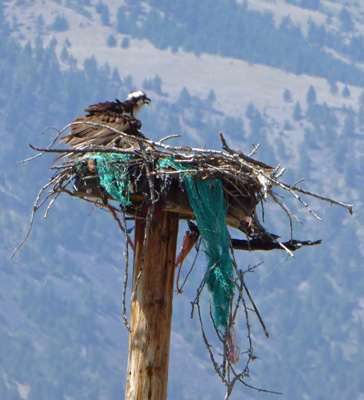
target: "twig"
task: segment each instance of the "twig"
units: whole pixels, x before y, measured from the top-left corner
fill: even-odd
[[[33,226],[35,214],[41,205],[38,204],[41,197],[45,190],[51,185],[52,181],[50,181],[40,189],[40,190],[33,205],[29,226],[27,231],[24,237],[18,246],[16,247],[11,256],[11,260],[19,250],[21,248],[28,238],[31,232]],[[52,195],[48,195],[47,198],[48,198]],[[44,202],[40,203],[43,204],[43,203]]]
[[[126,303],[126,295],[128,280],[129,259],[129,255],[128,246],[131,241],[127,231],[127,224],[125,216],[125,210],[122,214],[123,218],[125,239],[124,259],[125,263],[124,281],[123,286],[123,317],[124,323],[129,332],[133,332],[132,328],[131,328],[127,318]]]
[[[126,226],[125,222],[123,227],[120,220],[118,217],[116,212],[114,208],[108,204],[106,206],[109,210],[116,222],[117,222],[120,229],[124,234],[126,238],[128,244],[134,251],[134,246],[132,241],[127,233]]]
[[[184,287],[187,282],[190,275],[191,274],[197,260],[199,254],[201,243],[201,238],[200,238],[196,246],[196,254],[191,266],[180,288],[179,287],[179,292],[182,292]],[[177,282],[177,287],[178,285],[178,280]]]
[[[253,150],[248,154],[248,157],[252,157],[255,153],[256,154],[260,146],[259,142],[258,144],[253,146]]]
[[[69,124],[61,130],[59,130],[53,127],[48,127],[41,132],[40,136],[44,134],[49,130],[54,130],[58,133],[49,146],[47,146],[47,149],[51,149],[51,148],[56,142],[59,138],[62,133],[70,127],[70,124]],[[29,158],[18,162],[17,164],[27,164],[31,161],[41,156],[43,152],[41,152],[41,153]]]
[[[251,296],[249,291],[242,277],[242,275],[240,278],[244,289],[253,307],[254,311],[256,314],[263,329],[266,337],[269,338],[269,334],[265,326],[264,321],[263,321],[257,308],[254,301]]]
[[[201,330],[203,341],[207,349],[212,363],[216,372],[222,380],[224,382],[225,382],[225,378],[221,373],[220,369],[216,361],[215,360],[213,352],[211,350],[211,346],[208,341],[205,333],[202,319],[200,306],[199,303],[199,298],[196,303]]]
[[[181,135],[177,134],[171,134],[173,135],[169,135],[161,139],[157,142],[157,144],[161,144],[166,141],[174,138],[181,137]]]
[[[295,186],[291,186],[290,188],[292,191],[296,191],[298,192],[318,199],[324,201],[340,206],[348,210],[351,215],[353,215],[353,205],[340,202],[334,200],[327,197],[322,196],[304,189],[299,188]],[[280,182],[280,186],[281,186],[287,189],[289,188],[289,186],[285,184]]]

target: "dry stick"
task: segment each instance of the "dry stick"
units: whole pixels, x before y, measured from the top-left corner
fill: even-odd
[[[42,195],[47,188],[48,187],[52,184],[52,180],[49,182],[41,188],[39,192],[33,205],[29,227],[24,237],[18,246],[16,247],[11,256],[12,259],[15,255],[23,245],[28,238],[32,229],[34,221],[35,214],[37,210],[41,207],[48,198],[52,196],[52,193],[47,196],[40,204],[40,206],[38,203]]]
[[[57,192],[59,193],[56,193],[54,197],[51,200],[48,205],[44,215],[44,218],[47,218],[51,208],[56,200],[60,196],[61,192]]]
[[[212,363],[214,367],[215,371],[223,382],[225,383],[226,382],[225,378],[221,373],[220,369],[217,363],[211,350],[211,346],[208,341],[204,329],[199,302],[199,296],[195,301],[194,303],[197,307],[199,320],[200,324],[203,341],[207,349]]]
[[[180,151],[187,152],[191,153],[192,152],[203,154],[219,155],[233,160],[234,158],[221,151],[213,150],[207,150],[196,148],[192,148],[188,146],[181,146],[175,147],[160,143],[144,138],[137,138],[138,140],[150,145],[152,148],[159,147],[172,152],[172,153],[176,153]],[[93,123],[89,121],[84,121],[80,122],[74,122],[70,124],[70,126],[75,125],[85,124],[108,129],[123,136],[129,137],[131,136],[123,132],[105,124]]]
[[[152,205],[159,199],[155,198],[154,175],[152,179],[152,176],[151,171],[149,165],[149,163],[147,159],[146,149],[144,144],[142,140],[138,140],[138,141],[142,155],[145,161],[145,165],[146,173],[149,185],[150,194],[150,198]],[[151,160],[151,164],[153,164],[153,160]]]
[[[248,296],[251,303],[258,318],[260,322],[265,334],[267,338],[269,338],[269,334],[262,319],[256,306],[245,283],[246,282],[242,281],[243,286]]]
[[[200,237],[198,244],[194,247],[196,247],[196,255],[194,259],[191,267],[189,271],[186,276],[186,277],[181,286],[179,290],[182,292],[182,290],[187,282],[188,279],[190,275],[191,274],[197,260],[199,253],[202,239]],[[177,284],[178,286],[178,281]]]
[[[57,136],[55,137],[51,143],[46,149],[49,150],[56,142],[60,136],[71,124],[69,124],[61,130],[59,130],[53,127],[48,127],[43,130],[39,136],[43,135],[45,133],[49,130],[54,130],[58,132]],[[37,155],[21,161],[16,164],[27,164],[31,161],[41,156],[42,154],[44,152],[41,152],[41,154],[37,154]],[[31,144],[30,147],[32,147]]]
[[[270,194],[273,200],[284,210],[287,215],[289,219],[290,227],[290,235],[292,241],[293,239],[293,223],[292,214],[289,210],[287,206],[284,205],[286,204],[281,204],[281,203],[273,192],[270,193]]]
[[[251,335],[250,328],[248,311],[244,297],[242,287],[238,285],[236,281],[234,281],[234,282],[238,289],[239,294],[239,298],[242,301],[244,309],[246,320],[246,324],[248,332],[249,350],[249,358],[248,362],[253,356],[253,349]],[[239,276],[242,286],[244,282],[236,262],[234,250],[233,251],[232,245],[230,249],[232,255],[233,265],[236,271]]]
[[[278,181],[271,176],[266,175],[262,170],[259,170],[259,174],[260,173],[274,184],[288,191],[307,208],[310,213],[314,215],[316,219],[321,220],[308,206],[295,192],[295,191],[300,193],[305,194],[310,196],[342,207],[347,209],[351,215],[353,212],[353,205],[340,202],[331,199],[311,192],[297,187],[298,186],[290,186]],[[222,139],[223,147],[227,152],[238,154],[230,149],[227,145],[225,140],[221,134]],[[238,157],[238,161],[245,166],[254,170],[258,170],[255,168],[253,168],[249,165],[242,159]]]
[[[181,135],[177,134],[172,134],[170,135],[169,135],[161,139],[156,143],[158,144],[162,144],[164,142],[173,138],[181,137]]]
[[[16,247],[11,256],[11,260],[15,255],[20,249],[26,241],[28,238],[32,229],[34,221],[35,213],[37,210],[36,206],[33,206],[33,208],[29,225],[28,229],[24,237],[17,247]]]
[[[252,149],[251,153],[248,154],[248,157],[252,157],[255,153],[256,154],[260,146],[259,142],[258,144],[254,146],[253,151]]]
[[[271,175],[276,179],[277,179],[283,175],[285,173],[286,169],[287,168],[283,168],[280,170],[278,169],[282,166],[280,164],[276,167],[278,168],[277,171],[273,171],[275,172]]]
[[[246,384],[244,380],[242,379],[246,374],[249,369],[247,366],[242,373],[238,374],[235,373],[234,369],[231,365],[230,367],[231,371],[234,375],[234,377],[232,381],[231,380],[227,386],[227,391],[225,395],[224,400],[225,400],[229,399],[236,383],[238,381],[242,383],[246,386],[249,386],[250,388],[260,392],[260,391],[269,393],[276,394],[276,392],[274,392],[262,389]]]
[[[249,355],[249,361],[254,359],[253,347],[252,343],[250,326],[249,319],[248,309],[243,295],[242,294],[241,298],[243,305],[245,315],[246,325],[248,333],[248,337],[249,347],[248,351]],[[240,293],[243,293],[241,289],[238,289],[242,292]]]
[[[113,147],[107,148],[103,146],[90,145],[87,149],[57,149],[45,148],[45,149],[37,147],[29,143],[29,147],[41,153],[55,153],[74,154],[78,154],[100,153],[98,152],[105,153],[116,153],[123,154],[128,153],[135,154],[135,149],[129,150],[131,149],[122,149]],[[25,163],[28,160],[24,160]]]
[[[159,157],[170,157],[172,153],[176,158],[177,162],[191,163],[197,160],[201,160],[205,162],[209,159],[217,159],[228,160],[236,163],[234,158],[223,152],[210,150],[200,150],[198,154],[198,149],[189,149],[189,152],[196,151],[196,153],[190,155],[186,154],[178,153],[176,148],[169,146],[168,152],[163,152],[152,149]],[[139,151],[134,148],[132,149],[123,149],[115,147],[110,147],[91,145],[85,149],[54,149],[40,148],[30,144],[29,145],[32,149],[41,153],[55,153],[74,154],[106,153],[125,154],[141,155]],[[65,166],[70,166],[77,165],[77,161],[69,164],[63,164],[61,168]],[[61,167],[55,166],[51,169],[56,169]],[[249,167],[248,163],[246,167]]]
[[[280,186],[282,187],[289,188],[292,190],[305,194],[318,199],[321,200],[340,206],[348,210],[351,215],[353,215],[353,205],[340,202],[331,199],[311,192],[304,189],[299,188],[295,186],[293,186],[289,187],[289,186],[285,184],[280,182]]]
[[[239,381],[247,387],[254,390],[259,391],[257,392],[268,393],[278,395],[283,395],[283,393],[270,390],[263,389],[255,387],[246,383],[243,379],[239,378],[238,379]]]
[[[151,199],[151,203],[148,208],[146,219],[145,232],[144,230],[143,248],[142,257],[139,272],[135,284],[134,289],[134,293],[136,293],[140,280],[144,266],[147,238],[151,222],[154,215],[155,205],[154,198],[155,200],[154,187],[154,180],[152,180],[150,174],[147,173],[150,172],[148,163],[145,159],[144,165],[148,178],[149,187]],[[146,154],[145,147],[142,140],[138,140],[139,145],[143,155],[146,159]]]
[[[222,356],[222,362],[219,368],[219,372],[221,369],[221,375],[225,378],[222,380],[226,385],[226,376],[230,377],[229,376],[228,371],[228,367],[226,367],[226,364],[228,364],[228,357],[226,357],[227,352],[226,349],[226,341],[224,337],[221,334],[219,330],[216,325],[213,315],[212,310],[212,304],[210,300],[209,308],[209,312],[211,321],[212,321],[215,332],[220,342],[222,343],[223,347],[223,354],[219,354]]]
[[[219,331],[215,323],[212,313],[211,302],[210,305],[210,317],[212,321],[214,326],[215,332],[217,334],[218,338],[223,345],[224,352],[222,356],[223,360],[221,365],[219,369],[222,369],[222,375],[226,379],[222,380],[226,387],[228,388],[226,393],[225,398],[229,398],[233,390],[236,380],[236,374],[233,368],[231,360],[230,361],[229,350],[230,348],[227,342],[228,335],[226,330],[224,337],[221,336]],[[247,370],[250,360],[249,358],[244,369],[239,375],[243,376]],[[231,371],[235,376],[231,382]],[[230,320],[230,325],[229,330],[233,324]]]
[[[241,281],[240,275],[234,282],[235,285],[238,289],[239,296],[237,302],[233,315],[232,319],[235,323],[235,321],[239,307],[239,303],[241,298],[243,295],[243,288],[238,285],[237,281],[239,280]],[[261,265],[264,263],[262,262],[252,267],[248,267],[247,271],[242,272],[238,270],[237,269],[237,268],[234,251],[232,246],[231,245],[231,250],[233,257],[233,262],[234,268],[235,268],[238,275],[244,274],[248,272],[250,272],[257,268]]]
[[[72,196],[75,194],[65,189],[72,181],[70,178],[64,185],[63,179],[64,171],[60,173],[55,175],[48,183],[44,185],[38,193],[37,197],[34,203],[29,227],[27,232],[20,244],[16,248],[11,256],[12,259],[28,238],[31,232],[33,226],[35,214],[38,209],[42,207],[45,202],[50,198],[53,198],[48,205],[45,213],[44,218],[47,218],[49,212],[52,206],[62,191],[67,193]],[[114,209],[110,206],[108,206],[109,211],[111,212],[118,223],[121,230],[123,231],[120,221],[117,216]],[[39,202],[42,195],[48,187],[52,185],[53,183],[53,188],[51,192],[40,202]],[[54,152],[54,150],[49,148],[41,150],[33,147],[31,144],[30,147],[35,149],[41,152]],[[52,143],[52,145],[55,141],[64,130],[68,128],[69,125],[61,131],[60,130],[56,139]],[[129,236],[129,244],[133,249],[133,244]],[[32,158],[25,160],[21,162],[26,163],[32,160]],[[68,168],[72,169],[72,165]],[[83,200],[89,201],[87,198]],[[96,202],[90,201],[94,204]],[[47,128],[43,133],[48,129],[51,128]]]
[[[194,310],[194,305],[196,305],[199,299],[201,293],[206,283],[206,278],[211,271],[216,267],[219,261],[219,260],[216,262],[206,271],[204,276],[197,290],[197,294],[195,299],[192,303],[191,301],[192,308],[191,313],[191,319],[193,318]]]
[[[294,192],[297,192],[328,202],[342,207],[348,210],[351,215],[353,214],[353,205],[340,202],[331,199],[311,192],[304,189],[299,188],[296,186],[290,186],[279,181],[271,177],[266,176],[271,182],[287,191],[306,207],[307,210],[317,219],[321,222],[321,218],[316,215],[309,207],[307,203],[302,199]]]
[[[124,323],[129,332],[133,332],[132,328],[131,328],[127,318],[126,303],[126,295],[128,280],[129,258],[129,252],[128,245],[131,241],[127,231],[127,224],[125,215],[125,211],[124,210],[122,214],[123,216],[123,221],[125,229],[124,231],[125,235],[125,248],[123,254],[124,252],[125,268],[124,276],[123,291],[123,317]]]
[[[256,314],[260,322],[265,334],[267,338],[269,338],[269,334],[262,319],[258,310],[254,302],[246,285],[243,277],[244,273],[241,271],[239,271],[237,265],[234,252],[232,246],[231,247],[231,251],[233,258],[233,264],[238,274],[238,279],[240,279],[242,286],[242,288],[238,285],[237,284],[235,280],[234,282],[237,287],[239,291],[239,296],[241,296],[243,301],[243,299],[242,289],[243,288],[246,292]],[[261,265],[263,263],[261,263],[257,265]]]
[[[300,202],[305,206],[309,213],[311,213],[315,218],[321,222],[323,220],[312,210],[311,210],[307,203],[299,196],[293,191],[296,190],[296,192],[298,188],[293,190],[293,187],[291,187],[287,185],[285,185],[280,182],[275,180],[276,179],[272,179],[270,180],[275,181],[275,185],[276,184],[285,190],[287,190],[292,195]],[[310,194],[314,197],[318,197],[316,195]]]
[[[133,292],[133,297],[139,285],[139,282],[141,278],[144,266],[147,239],[150,226],[152,222],[152,220],[154,213],[154,204],[153,204],[148,207],[148,209],[146,219],[144,235],[143,242],[143,246],[142,257],[138,275],[136,279]]]
[[[255,390],[259,392],[262,392],[274,394],[281,395],[282,393],[270,390],[264,389],[259,388],[251,385],[248,385],[243,379],[243,377],[248,375],[249,373],[249,366],[250,362],[254,360],[254,355],[252,359],[251,357],[248,362],[244,371],[238,374],[235,371],[233,366],[231,364],[230,367],[231,371],[234,375],[234,379],[231,383],[231,392],[236,382],[238,381],[242,383],[251,389]]]
[[[116,222],[117,222],[120,229],[124,234],[127,239],[127,242],[134,251],[134,245],[127,233],[126,229],[126,225],[124,224],[125,227],[123,227],[119,218],[118,217],[114,208],[108,204],[105,206],[108,208]]]
[[[153,176],[170,175],[179,175],[182,173],[178,170],[174,170],[170,171],[162,169],[161,170],[157,169],[159,170],[149,172],[151,173],[149,174]],[[208,168],[204,168],[204,172],[210,172],[212,173],[220,170],[221,172],[222,168],[211,167],[210,169]],[[183,170],[183,174],[190,173],[196,173],[196,169],[185,169],[187,170]]]
[[[240,150],[236,151],[233,150],[229,148],[224,137],[222,133],[220,131],[220,137],[222,144],[222,148],[228,153],[232,155],[237,159],[239,159],[239,161],[242,161],[255,165],[255,168],[259,167],[262,168],[266,168],[273,169],[272,167],[268,165],[263,162],[253,159],[249,156],[244,155]],[[251,154],[254,154],[260,145],[256,145],[256,150]]]

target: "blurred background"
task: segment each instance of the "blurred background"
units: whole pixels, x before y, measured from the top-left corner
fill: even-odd
[[[288,261],[285,252],[236,252],[240,269],[264,262],[245,280],[271,336],[267,340],[257,318],[251,316],[254,351],[259,358],[250,365],[249,385],[283,393],[282,399],[364,399],[363,363],[364,355],[363,235],[364,105],[364,4],[358,1],[324,0],[174,0],[126,0],[122,1],[80,0],[4,0],[0,2],[0,282],[0,398],[6,400],[101,399],[116,400],[124,397],[129,336],[122,319],[122,292],[125,264],[123,258],[124,238],[111,216],[79,200],[61,195],[45,220],[39,210],[29,239],[11,261],[10,256],[27,231],[35,198],[40,188],[49,180],[54,155],[45,155],[26,165],[17,163],[36,154],[27,144],[45,147],[55,138],[55,130],[41,134],[48,125],[61,130],[91,104],[117,98],[123,101],[130,90],[145,90],[153,102],[140,113],[143,134],[154,140],[176,133],[182,135],[172,144],[221,149],[218,131],[222,131],[230,146],[247,154],[259,143],[258,160],[288,168],[282,180],[291,185],[305,177],[301,187],[354,205],[354,217],[341,207],[304,198],[322,219],[319,223],[298,201],[284,192],[284,202],[299,219],[293,227],[296,240],[323,240],[322,245],[297,251]],[[206,268],[205,258],[202,253],[181,295],[175,295],[169,379],[169,399],[223,399],[225,390],[210,362],[196,318],[191,320],[191,305]],[[286,241],[290,236],[289,220],[282,209],[269,199],[264,205],[265,227]],[[236,385],[231,399],[271,399],[277,396]],[[248,350],[244,313],[235,329],[241,351]],[[194,257],[193,251],[185,262],[181,277],[185,277]],[[207,289],[202,298],[208,313],[209,302]],[[230,232],[234,237],[244,239],[242,232]],[[181,222],[181,238],[187,226]]]

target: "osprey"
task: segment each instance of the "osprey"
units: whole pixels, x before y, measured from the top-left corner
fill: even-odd
[[[125,148],[131,147],[136,140],[128,140],[128,138],[119,134],[118,131],[122,132],[130,136],[139,137],[145,137],[140,131],[141,127],[141,122],[136,117],[145,104],[150,104],[151,101],[143,91],[136,91],[129,94],[124,102],[120,102],[117,98],[114,102],[105,102],[92,105],[86,110],[86,115],[76,118],[71,125],[71,131],[60,139],[61,143],[65,143],[73,148],[82,150],[91,145],[102,146],[115,146]]]

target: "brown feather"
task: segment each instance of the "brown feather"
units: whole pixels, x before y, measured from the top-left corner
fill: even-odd
[[[139,96],[134,97],[129,95],[127,101],[121,102],[117,99],[113,102],[104,102],[89,106],[85,111],[86,115],[77,118],[72,122],[70,131],[60,139],[60,142],[65,144],[71,147],[71,149],[83,150],[92,145],[101,146],[114,146],[124,148],[128,148],[137,145],[137,138],[144,138],[144,135],[140,132],[141,126],[141,122],[134,117],[143,105],[151,103],[144,92],[135,92]],[[117,132],[121,132],[129,136],[122,135]],[[65,155],[61,155],[58,159],[65,157]],[[71,154],[71,159],[75,156]]]
[[[125,115],[119,115],[115,116],[107,112],[99,111],[90,113],[82,117],[76,118],[71,125],[71,131],[60,139],[60,142],[68,145],[74,148],[85,147],[88,145],[99,145],[106,146],[113,142],[124,137],[115,131],[119,131],[128,135],[138,137],[144,137],[144,135],[140,132],[141,122],[135,118]],[[107,127],[113,128],[109,130]],[[116,141],[113,145],[117,145]]]

